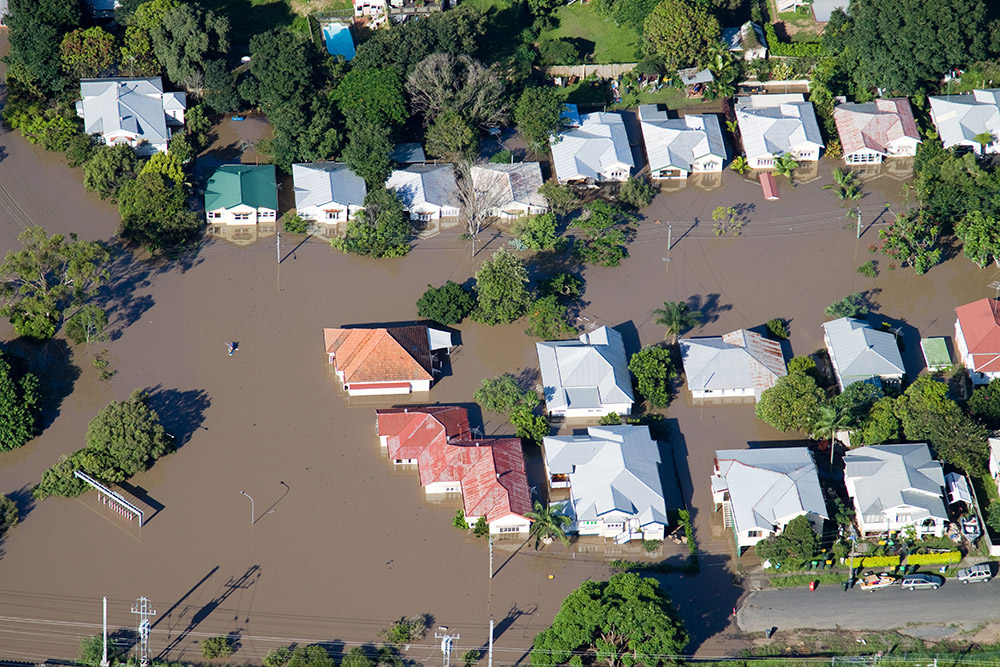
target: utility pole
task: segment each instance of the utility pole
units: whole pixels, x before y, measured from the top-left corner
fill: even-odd
[[[452,635],[448,633],[448,627],[439,627],[439,632],[435,632],[435,638],[441,639],[441,650],[443,657],[443,667],[450,667],[450,657],[453,647],[453,641],[460,638],[460,634],[456,633]]]
[[[861,230],[861,214],[860,207],[855,207],[855,212],[857,216],[857,233],[856,238],[860,240]]]
[[[280,231],[276,231],[276,235],[277,257],[277,263],[280,264],[281,260]]]
[[[150,656],[149,643],[150,625],[149,618],[157,613],[151,607],[148,599],[143,596],[138,599],[136,603],[132,607],[132,613],[139,615],[140,619],[138,628],[140,655],[140,663],[141,667],[147,667],[149,664],[149,654]]]
[[[493,651],[494,629],[494,620],[491,618],[490,623],[489,639],[488,648],[488,667],[493,667]]]
[[[668,242],[667,246],[668,256],[670,251],[672,247],[672,223],[668,221]]]
[[[488,540],[489,548],[489,578],[492,579],[494,574],[493,563],[494,565],[494,558],[493,549],[494,541],[491,535]]]
[[[107,597],[104,595],[103,602],[103,645],[102,658],[100,663],[100,667],[109,667],[108,653],[107,648],[108,635],[107,632]]]

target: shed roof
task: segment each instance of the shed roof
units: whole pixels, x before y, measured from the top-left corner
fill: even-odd
[[[905,369],[894,334],[872,328],[867,321],[845,317],[822,324],[829,340],[828,350],[839,372],[841,383],[844,387],[856,381],[869,380],[876,377],[889,377],[905,374]]]
[[[864,515],[880,515],[903,504],[923,509],[931,516],[948,520],[943,500],[944,475],[941,463],[932,458],[928,445],[923,443],[859,447],[845,454],[845,478],[854,485],[856,503]]]
[[[242,205],[258,208],[265,208],[277,211],[278,206],[277,197],[276,174],[274,165],[250,165],[235,164],[220,166],[210,177],[205,190],[205,211],[229,209]]]
[[[602,172],[609,167],[620,164],[635,167],[624,122],[621,115],[616,113],[596,112],[581,116],[579,127],[562,132],[559,136],[553,139],[552,150],[554,169],[559,180],[600,179]]]
[[[548,410],[599,408],[605,405],[634,402],[624,345],[621,335],[615,330],[605,326],[580,336],[579,340],[536,342],[546,403]]]
[[[425,153],[420,143],[415,142],[397,143],[389,156],[391,161],[401,164],[409,164],[426,162]]]
[[[691,391],[753,389],[757,397],[787,373],[780,343],[768,339],[758,333],[742,329],[718,337],[693,338],[680,340],[682,359],[688,386]]]
[[[750,158],[781,155],[798,146],[808,143],[820,148],[824,146],[812,103],[804,101],[802,94],[787,94],[783,95],[754,95],[737,98],[736,114],[746,155]]]
[[[363,206],[367,192],[365,181],[353,172],[348,165],[341,163],[321,162],[308,164],[292,164],[292,173],[296,208],[321,207],[334,203],[346,206]]]

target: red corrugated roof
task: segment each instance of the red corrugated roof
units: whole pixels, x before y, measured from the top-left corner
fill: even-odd
[[[396,328],[323,329],[327,354],[333,354],[336,370],[343,372],[345,384],[379,382],[431,380],[431,355],[426,327],[400,327]]]
[[[886,154],[889,142],[905,136],[919,141],[919,135],[909,103],[905,98],[877,99],[874,103],[877,112],[873,113],[857,110],[856,105],[839,106],[834,109],[834,119],[841,141],[843,153],[846,155],[865,148]]]
[[[973,370],[977,372],[1000,372],[1000,300],[989,298],[985,298],[957,308],[956,311],[966,346],[973,358]]]
[[[777,188],[776,182],[773,176],[770,172],[763,172],[759,174],[759,181],[762,187],[764,197],[768,200],[776,200],[780,199]]]
[[[437,440],[445,442],[450,438],[461,439],[468,438],[470,434],[467,410],[457,406],[430,406],[432,407],[398,408],[377,410],[377,428],[380,436],[387,436],[387,448],[389,457],[393,459],[417,459],[421,452]]]

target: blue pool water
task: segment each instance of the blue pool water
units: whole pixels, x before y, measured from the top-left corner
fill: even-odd
[[[324,26],[323,29],[324,40],[328,51],[331,55],[338,55],[342,56],[347,60],[351,60],[355,55],[355,48],[353,38],[349,26],[337,23],[332,23]]]

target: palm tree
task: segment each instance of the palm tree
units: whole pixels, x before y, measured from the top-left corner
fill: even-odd
[[[793,172],[798,166],[797,162],[790,154],[783,154],[775,158],[774,165],[774,169],[776,173],[788,177],[789,183],[793,183]]]
[[[529,533],[529,541],[531,536],[535,536],[535,549],[537,550],[542,542],[549,543],[554,539],[559,539],[565,546],[569,546],[569,540],[564,530],[572,523],[572,518],[563,513],[561,506],[543,506],[537,499],[534,503],[534,511],[524,513],[525,517],[533,521]]]
[[[835,404],[827,403],[818,407],[817,412],[812,421],[811,432],[811,437],[818,440],[829,435],[830,441],[831,456],[830,460],[832,469],[835,446],[835,432],[844,428],[849,422],[849,415]]]
[[[663,307],[653,311],[654,318],[653,322],[666,328],[665,338],[672,335],[675,345],[680,334],[698,324],[702,315],[701,311],[690,309],[687,303],[681,301],[677,302],[664,301]]]
[[[855,180],[856,176],[854,172],[850,170],[842,170],[838,168],[834,168],[832,174],[834,183],[823,186],[824,189],[831,189],[837,187],[843,189],[855,184]]]

